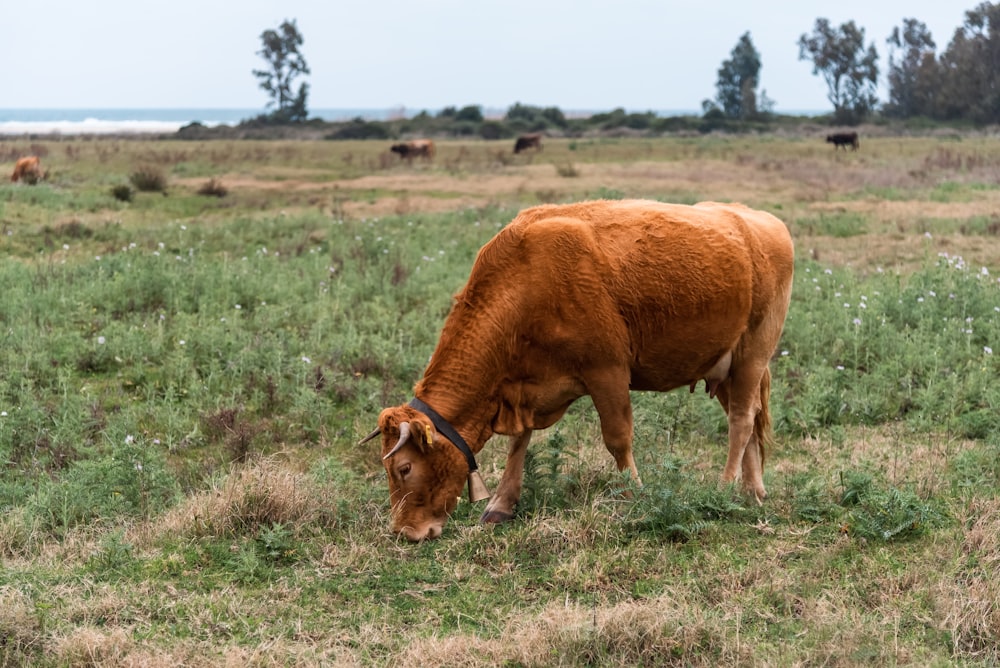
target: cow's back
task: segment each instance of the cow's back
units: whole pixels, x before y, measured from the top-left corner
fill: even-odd
[[[481,293],[504,290],[506,301],[519,303],[518,316],[526,330],[533,332],[535,345],[583,364],[628,364],[632,369],[636,389],[673,389],[705,373],[725,352],[734,350],[746,330],[768,317],[775,299],[786,299],[791,273],[791,240],[783,223],[772,216],[738,205],[707,203],[691,206],[628,200],[540,206],[525,210],[482,250],[468,288]],[[514,285],[498,286],[504,278]]]

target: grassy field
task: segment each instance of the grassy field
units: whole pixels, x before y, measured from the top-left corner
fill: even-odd
[[[1000,653],[1000,138],[944,133],[918,137],[863,137],[860,152],[836,153],[816,135],[547,140],[543,153],[513,156],[508,142],[442,142],[434,163],[401,164],[382,142],[194,142],[102,139],[0,140],[0,165],[37,153],[50,177],[36,186],[0,182],[0,321],[5,335],[0,357],[0,666],[269,666],[998,665]],[[405,402],[431,353],[454,292],[463,284],[477,249],[524,206],[599,197],[738,201],[772,212],[788,224],[796,243],[796,278],[785,333],[772,365],[776,442],[764,470],[770,496],[761,506],[717,482],[726,455],[723,411],[702,393],[635,394],[636,458],[646,486],[626,498],[587,398],[532,443],[518,517],[506,526],[479,526],[480,509],[462,501],[440,540],[412,546],[388,532],[388,493],[377,445],[356,446],[384,406]],[[505,442],[497,439],[478,457],[488,485],[495,488],[505,459]],[[142,192],[129,184],[136,173],[155,176],[164,189]]]

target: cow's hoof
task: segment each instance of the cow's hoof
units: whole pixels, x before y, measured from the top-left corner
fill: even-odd
[[[513,519],[513,514],[500,511],[496,511],[486,510],[480,518],[480,522],[486,524],[499,524],[507,522]]]

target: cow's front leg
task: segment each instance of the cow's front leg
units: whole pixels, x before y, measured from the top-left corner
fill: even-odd
[[[628,387],[628,377],[613,371],[590,381],[592,399],[600,419],[602,434],[606,447],[614,458],[619,471],[628,471],[633,482],[641,486],[641,481],[632,453],[633,431],[633,416]]]
[[[527,448],[532,431],[527,429],[524,433],[510,437],[508,455],[506,465],[498,487],[488,504],[482,516],[480,521],[484,523],[500,523],[508,521],[513,518],[514,509],[520,497],[522,488],[524,465]]]

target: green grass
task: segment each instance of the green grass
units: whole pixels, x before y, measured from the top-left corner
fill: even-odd
[[[777,441],[764,468],[770,497],[761,505],[717,481],[725,458],[725,417],[703,393],[635,394],[636,457],[645,485],[638,489],[613,470],[590,400],[581,400],[558,425],[535,436],[516,521],[495,528],[478,525],[479,508],[462,501],[440,540],[412,546],[389,534],[387,488],[376,446],[355,446],[383,407],[405,401],[432,351],[454,292],[462,285],[479,247],[513,216],[518,204],[502,200],[449,212],[353,218],[302,206],[283,213],[286,193],[261,210],[251,195],[199,198],[186,189],[118,204],[102,178],[68,166],[80,182],[0,189],[4,342],[0,359],[0,665],[384,665],[671,665],[797,664],[990,665],[999,661],[996,570],[1000,563],[1000,287],[997,269],[930,252],[913,271],[824,265],[800,253],[789,316],[773,369],[772,405]],[[255,155],[255,146],[109,143],[93,150],[128,173],[131,161],[180,165],[170,173],[209,177],[213,168]],[[652,144],[649,152],[717,159],[758,150],[753,140],[698,139]],[[812,218],[810,236],[864,240],[874,227],[866,216],[854,213]],[[576,139],[573,164],[638,150],[633,142]],[[479,461],[493,488],[504,465],[504,444],[489,443]],[[330,161],[326,143],[301,149]],[[609,185],[595,191],[608,198],[631,195]],[[276,163],[295,162],[279,148]]]

